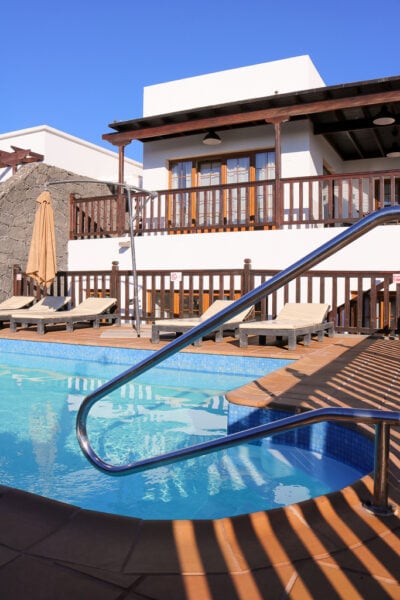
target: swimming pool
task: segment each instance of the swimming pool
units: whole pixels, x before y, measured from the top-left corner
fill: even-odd
[[[316,446],[299,448],[290,443],[280,444],[270,440],[231,448],[196,459],[190,459],[168,468],[162,467],[136,475],[114,477],[98,472],[82,456],[75,435],[76,413],[85,395],[142,358],[151,351],[78,346],[3,340],[0,344],[0,432],[1,482],[7,485],[94,510],[144,518],[205,518],[227,516],[280,506],[326,493],[352,482],[371,469],[372,462],[365,465],[365,471],[354,465],[343,466]],[[90,439],[99,454],[112,463],[136,460],[224,435],[228,425],[228,406],[223,393],[293,361],[180,353],[153,370],[149,371],[100,402],[93,408],[88,423]],[[348,432],[350,438],[354,441],[354,432]],[[244,421],[241,415],[235,422]]]

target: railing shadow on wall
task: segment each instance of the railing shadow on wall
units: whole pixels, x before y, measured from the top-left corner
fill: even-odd
[[[393,273],[386,271],[331,271],[313,270],[305,273],[260,301],[255,307],[256,319],[274,318],[285,302],[321,302],[330,304],[329,320],[335,321],[335,329],[338,333],[361,334],[371,334],[378,332],[394,335],[399,332],[400,316],[400,284],[393,283]],[[230,270],[137,270],[139,297],[139,316],[144,323],[164,318],[200,316],[215,299],[236,299],[276,275],[279,271],[252,269],[250,260],[246,259],[242,268]],[[39,298],[44,295],[71,295],[71,306],[75,306],[89,296],[103,297],[108,296],[116,297],[123,321],[131,324],[135,323],[134,290],[133,274],[130,270],[119,270],[119,263],[114,261],[110,270],[92,271],[59,271],[52,285],[48,290],[40,288],[35,280],[24,273],[18,265],[13,266],[13,294],[34,295]]]

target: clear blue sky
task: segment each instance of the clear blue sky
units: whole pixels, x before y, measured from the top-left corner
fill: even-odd
[[[398,26],[400,19],[400,0],[336,0],[332,3],[316,0],[80,0],[7,0],[1,10],[0,133],[46,124],[112,150],[112,146],[101,139],[102,134],[109,132],[108,123],[136,118],[142,115],[143,86],[192,76],[306,54],[310,56],[327,85],[361,81],[400,74],[400,60]],[[127,146],[126,156],[141,160],[141,144]]]

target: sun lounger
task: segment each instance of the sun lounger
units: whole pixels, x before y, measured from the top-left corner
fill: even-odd
[[[47,325],[66,324],[66,331],[73,331],[74,324],[81,323],[92,323],[93,327],[98,328],[101,320],[105,319],[120,322],[120,314],[109,312],[116,307],[117,298],[103,298],[89,297],[73,309],[54,314],[33,314],[29,311],[25,311],[24,316],[20,313],[12,315],[10,322],[10,329],[15,332],[18,324],[25,325],[36,325],[38,334],[44,334]]]
[[[35,298],[33,297],[23,297],[26,298],[30,298],[29,302],[22,303],[21,299],[19,308],[16,306],[19,302],[11,302],[12,306],[7,309],[0,310],[0,322],[9,321],[11,326],[11,317],[16,316],[47,314],[59,310],[65,306],[70,300],[70,296],[45,296],[33,305],[26,308]],[[21,297],[13,297],[16,298],[23,298]]]
[[[317,333],[318,341],[322,341],[326,331],[329,337],[334,336],[334,322],[326,322],[329,306],[328,304],[306,303],[288,303],[283,308],[277,317],[273,320],[257,321],[241,324],[239,327],[239,345],[243,348],[248,346],[248,335],[254,335],[262,338],[271,337],[275,339],[279,337],[288,338],[288,350],[294,350],[296,346],[298,338],[302,337],[306,346],[310,344],[312,335]]]
[[[36,296],[30,296],[16,295],[8,298],[0,303],[0,312],[13,310],[17,310],[25,308],[34,302]]]
[[[151,339],[152,343],[158,343],[160,339],[160,332],[165,332],[174,333],[178,335],[183,333],[189,330],[213,316],[234,302],[233,300],[216,300],[210,306],[200,317],[176,319],[157,320],[152,326],[152,334]],[[227,321],[212,332],[215,337],[215,342],[222,342],[224,331],[233,331],[236,336],[238,332],[239,324],[252,313],[253,307],[246,309]],[[200,338],[193,343],[196,346],[201,345],[202,339]]]

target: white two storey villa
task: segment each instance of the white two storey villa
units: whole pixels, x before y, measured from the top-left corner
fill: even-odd
[[[310,252],[365,215],[399,201],[400,171],[400,76],[368,81],[326,86],[309,57],[302,56],[149,86],[144,89],[143,117],[109,125],[112,131],[102,136],[119,150],[118,178],[120,186],[111,197],[91,198],[72,197],[68,271],[95,271],[116,266],[129,274],[134,266],[139,287],[139,310],[142,318],[199,313],[214,296],[234,297]],[[329,301],[338,326],[349,331],[370,331],[377,327],[397,326],[400,303],[395,282],[400,271],[397,223],[381,225],[317,266],[321,273],[317,283],[299,282],[274,300],[273,305],[261,307],[260,316],[271,315],[287,298]],[[125,147],[132,143],[143,143],[143,190],[124,189]],[[121,293],[121,307],[128,316],[133,304],[129,281]],[[346,282],[337,278],[347,272]],[[202,301],[205,290],[211,297]],[[130,219],[128,209],[130,199],[132,210]],[[217,292],[215,278],[220,277]],[[202,278],[207,270],[208,280]]]

